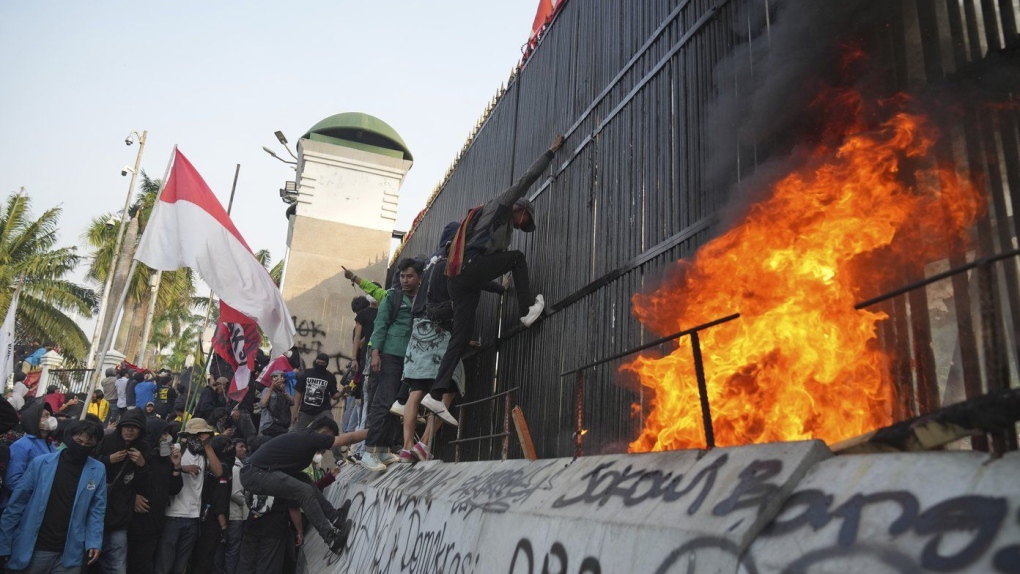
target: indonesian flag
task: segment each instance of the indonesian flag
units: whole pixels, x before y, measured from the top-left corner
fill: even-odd
[[[250,324],[257,323],[268,337],[273,347],[280,352],[293,347],[295,330],[281,293],[267,271],[255,258],[251,250],[211,190],[184,155],[175,149],[172,169],[139,244],[135,258],[154,269],[168,271],[187,266],[196,271],[221,299],[221,322],[240,325],[246,336],[246,348],[250,348]],[[235,371],[235,383],[242,395],[248,384],[247,376],[240,382]],[[249,357],[254,353],[247,353],[237,365],[246,364],[250,370]],[[240,356],[235,349],[231,357],[224,357],[228,362],[237,361]],[[235,326],[229,340],[233,341],[238,330]]]

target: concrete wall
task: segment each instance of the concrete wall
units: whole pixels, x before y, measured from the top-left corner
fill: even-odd
[[[309,363],[318,352],[349,357],[354,323],[350,307],[351,298],[363,294],[343,278],[341,265],[351,269],[359,275],[384,284],[399,191],[405,174],[411,165],[409,161],[327,143],[303,139],[299,143],[299,201],[288,232],[288,254],[283,286],[283,295],[292,314],[297,332],[296,343]]]
[[[310,572],[505,573],[509,574],[644,572],[654,573],[887,572],[1020,572],[1020,453],[997,459],[965,452],[869,455],[833,457],[821,442],[799,442],[697,451],[542,460],[531,463],[521,460],[451,464],[437,462],[395,467],[378,476],[349,465],[328,494],[335,503],[351,497],[355,530],[347,552],[337,559],[315,535],[305,544]]]

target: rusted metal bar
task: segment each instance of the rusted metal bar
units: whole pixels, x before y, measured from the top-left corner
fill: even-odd
[[[701,406],[707,448],[711,449],[715,447],[714,431],[710,408],[705,375],[699,337],[698,332],[693,332],[690,337],[691,341],[699,393],[699,398]]]
[[[507,390],[479,399],[472,401],[461,403],[456,405],[457,409],[462,409],[466,407],[486,402],[491,401],[502,396],[510,394],[520,389],[518,385]]]
[[[537,460],[537,455],[533,444],[528,426],[522,411],[519,406],[515,406],[512,412],[512,416],[514,424],[525,458],[532,461]]]
[[[464,438],[451,441],[451,444],[459,444],[479,441],[508,436],[508,433],[504,432],[502,433],[497,433],[483,436],[473,437]]]
[[[897,297],[911,291],[976,268],[983,267],[1004,259],[1020,256],[1020,249],[1017,249],[982,258],[971,262],[931,276],[925,279],[914,282],[879,296],[857,303],[854,309],[863,309],[884,301]]]
[[[599,365],[620,359],[622,358],[682,337],[688,335],[734,320],[740,317],[739,312],[731,315],[702,324],[697,326],[653,341],[611,356],[561,373],[561,377],[580,372]]]
[[[509,455],[510,437],[510,421],[511,401],[511,397],[509,393],[505,394],[503,425],[504,439],[502,444],[501,455],[501,460],[507,460]]]
[[[584,431],[583,426],[583,405],[584,383],[584,374],[582,370],[577,370],[576,375],[575,389],[576,397],[576,421],[574,437],[575,439],[575,457],[578,458],[582,456],[582,447]]]

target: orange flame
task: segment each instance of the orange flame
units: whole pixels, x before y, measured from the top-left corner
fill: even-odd
[[[657,333],[672,333],[739,312],[740,319],[703,331],[700,336],[716,443],[721,446],[815,438],[834,443],[891,423],[892,395],[890,360],[876,344],[876,324],[888,317],[878,310],[854,310],[861,297],[905,282],[904,269],[943,257],[966,240],[968,230],[983,204],[973,184],[929,157],[938,135],[923,116],[905,112],[908,99],[901,96],[866,106],[859,92],[837,89],[815,103],[829,120],[820,134],[825,140],[800,160],[801,166],[772,185],[768,198],[754,205],[740,224],[702,247],[692,260],[680,261],[676,271],[655,293],[634,295],[635,315]],[[684,337],[675,351],[661,358],[641,356],[620,369],[638,374],[641,384],[654,391],[642,434],[629,446],[632,452],[704,447],[705,442],[690,340]]]

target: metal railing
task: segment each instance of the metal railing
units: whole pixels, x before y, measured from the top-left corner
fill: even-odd
[[[512,394],[520,388],[513,387],[507,390],[484,398],[455,405],[458,410],[458,423],[456,439],[449,443],[455,445],[455,462],[460,462],[461,454],[461,444],[502,438],[501,460],[505,460],[509,457],[510,435],[510,415],[512,408]],[[465,420],[464,408],[491,402],[501,397],[505,398],[505,410],[503,420],[503,431],[487,435],[463,438],[463,432]]]
[[[86,393],[90,388],[91,377],[96,369],[49,369],[49,374],[48,385],[57,385],[75,394]]]
[[[583,437],[586,433],[583,424],[584,371],[593,367],[620,359],[686,336],[690,337],[697,381],[707,448],[711,449],[715,447],[714,433],[700,343],[699,332],[739,318],[740,314],[732,314],[725,317],[687,329],[622,352],[564,372],[560,374],[561,378],[571,374],[576,374],[576,401],[575,458],[583,455]]]

